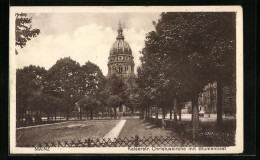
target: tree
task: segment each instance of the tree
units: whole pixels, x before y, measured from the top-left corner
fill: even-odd
[[[25,67],[22,69],[17,69],[16,74],[16,99],[17,119],[21,121],[23,121],[23,115],[25,114],[26,110],[40,110],[40,109],[37,104],[33,103],[34,100],[41,94],[43,85],[43,78],[47,72],[45,69],[46,68],[31,65],[27,67]]]
[[[76,99],[85,99],[86,95],[89,99],[91,97],[95,98],[100,104],[102,101],[102,104],[98,105],[98,107],[96,111],[103,111],[104,109],[105,108],[101,108],[105,106],[106,100],[105,89],[106,91],[105,84],[105,78],[102,72],[98,66],[88,61],[85,65],[82,66],[76,83],[78,84],[78,98]]]
[[[101,104],[99,100],[98,102],[98,99],[93,96],[86,96],[80,100],[79,103],[80,107],[85,109],[86,111],[90,111],[90,115],[91,115],[90,119],[93,119],[93,113],[95,109],[96,111]]]
[[[134,108],[136,108],[136,103],[139,103],[135,101],[136,98],[137,100],[139,96],[138,93],[138,87],[136,83],[136,78],[138,78],[134,75],[132,75],[128,77],[125,77],[126,81],[125,79],[125,98],[126,96],[125,104],[129,109],[130,107],[130,109],[132,113],[134,112]]]
[[[21,48],[25,47],[27,42],[31,40],[31,38],[36,37],[40,32],[40,30],[36,28],[34,29],[33,29],[31,24],[32,22],[32,17],[28,18],[27,15],[27,13],[17,13],[15,14],[16,18],[15,22],[16,28],[15,26],[16,42],[16,46],[20,46]],[[16,49],[15,53],[18,54],[17,50]]]
[[[222,123],[222,91],[222,87],[235,84],[236,80],[236,13],[230,13],[226,14],[222,13],[215,17],[215,22],[207,29],[210,31],[214,30],[215,31],[213,35],[206,37],[216,43],[214,43],[207,57],[209,62],[209,66],[210,70],[213,74],[210,75],[211,81],[217,81],[217,127],[221,129]]]
[[[167,108],[171,106],[171,100],[175,95],[176,94],[174,88],[175,86],[173,85],[174,81],[170,81],[170,79],[167,75],[167,68],[169,64],[166,63],[166,57],[162,57],[161,52],[159,51],[163,50],[159,47],[160,45],[161,41],[156,32],[153,31],[148,34],[146,38],[144,50],[143,48],[142,52],[141,52],[143,56],[141,58],[142,65],[138,70],[138,83],[139,87],[143,88],[146,93],[145,95],[150,96],[150,98],[155,106],[162,108],[163,113],[162,118],[162,123],[163,123],[162,127],[164,128],[164,118],[167,112]],[[148,106],[146,110],[150,110],[151,106]]]
[[[127,98],[126,95],[126,86],[124,82],[123,77],[118,76],[115,74],[114,74],[110,76],[107,81],[107,87],[110,95],[108,99],[110,106],[114,108],[114,117],[115,119],[117,114],[116,112],[116,108],[120,106],[125,103]]]
[[[45,94],[62,99],[65,102],[62,107],[61,110],[66,113],[66,119],[69,120],[69,114],[75,107],[75,103],[78,101],[79,85],[77,82],[80,72],[80,66],[77,62],[72,60],[70,57],[66,57],[57,61],[56,64],[51,67],[44,78],[45,80],[44,84],[44,88],[43,90]]]
[[[105,78],[102,72],[98,66],[88,61],[86,64],[81,67],[81,71],[79,75],[78,81],[80,89],[80,92],[84,95],[97,95],[100,91],[104,89],[105,85]]]
[[[144,119],[145,118],[144,114],[145,104],[146,100],[145,102],[145,98],[149,98],[146,96],[144,96],[144,93],[142,89],[140,88],[138,88],[134,94],[132,100],[132,104],[136,112],[136,109],[140,111],[139,112],[140,119]]]
[[[229,57],[228,63],[234,57],[231,51],[234,43],[232,33],[226,33],[235,29],[234,25],[227,26],[234,22],[233,13],[189,13],[184,13],[162,13],[158,23],[154,23],[155,27],[155,31],[149,32],[146,37],[145,46],[142,52],[142,72],[139,76],[144,77],[148,88],[152,88],[156,92],[157,96],[161,98],[163,94],[178,98],[184,101],[191,100],[194,112],[193,115],[198,113],[198,96],[203,91],[203,87],[208,83],[221,77],[220,74],[225,75],[224,77],[231,77],[228,66],[233,66],[229,64],[224,64],[225,57]],[[194,128],[198,128],[198,124],[193,124]],[[171,88],[171,91],[167,91],[167,88]],[[228,20],[232,20],[232,22],[228,23]],[[198,115],[197,120],[193,122],[198,122]],[[224,28],[227,27],[227,32]],[[228,34],[226,36],[222,34]]]
[[[42,94],[40,95],[36,98],[35,98],[34,102],[40,109],[42,111],[47,114],[47,120],[50,121],[50,116],[54,116],[55,122],[56,120],[57,113],[56,115],[56,113],[62,109],[60,108],[64,105],[62,100],[60,98],[56,97],[46,94]]]
[[[153,60],[151,59],[147,59],[147,61],[144,61],[144,59],[142,59],[147,57],[142,57],[141,61],[143,61],[143,62],[142,66],[137,69],[138,74],[136,82],[138,86],[138,93],[139,97],[137,100],[142,102],[139,102],[139,107],[142,111],[142,117],[145,119],[150,116],[149,114],[150,112],[149,111],[151,107],[151,105],[159,103],[156,100],[156,99],[158,95],[156,90],[157,88],[156,81],[159,79],[155,78],[158,72],[156,69],[153,72],[152,69],[154,69],[150,66],[148,65],[151,63],[146,63],[150,60]]]
[[[109,98],[108,100],[109,96],[109,92],[105,86],[101,92],[99,92],[98,97],[99,102],[100,100],[101,105],[100,109],[102,114],[102,119],[104,115],[104,112],[107,112],[109,103]]]
[[[110,97],[109,95],[108,103],[114,110],[114,117],[116,120],[117,116],[116,108],[120,106],[121,105],[122,105],[120,96],[116,95],[111,95]]]

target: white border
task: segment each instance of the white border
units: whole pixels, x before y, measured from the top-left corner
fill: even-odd
[[[10,134],[10,153],[13,154],[83,154],[147,154],[145,153],[154,154],[223,154],[242,153],[244,144],[243,139],[243,124],[244,126],[243,108],[244,104],[243,99],[243,11],[241,6],[148,6],[119,6],[113,7],[109,6],[103,6],[67,7],[54,7],[10,7],[10,30],[9,34],[10,38],[9,54],[10,62],[9,60],[10,76],[9,82],[10,86],[10,97],[9,114],[10,126],[9,130]],[[218,151],[214,150],[206,151],[182,151],[160,152],[150,151],[153,149],[151,147],[149,151],[140,151],[136,152],[132,151],[128,151],[128,147],[120,147],[98,148],[51,148],[50,151],[35,151],[34,148],[21,148],[15,146],[16,124],[16,88],[16,84],[15,39],[15,12],[40,13],[76,13],[99,12],[170,12],[237,12],[236,25],[236,75],[237,91],[236,95],[237,109],[236,126],[237,124],[236,133],[236,146],[232,147],[227,147],[225,151],[220,150]]]

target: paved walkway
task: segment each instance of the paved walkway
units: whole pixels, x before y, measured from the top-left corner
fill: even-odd
[[[108,138],[113,139],[118,137],[120,133],[126,122],[126,120],[121,120],[115,127],[106,134],[103,138],[106,139]]]

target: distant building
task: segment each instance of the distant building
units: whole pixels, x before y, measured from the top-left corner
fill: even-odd
[[[217,82],[207,84],[204,88],[204,92],[199,96],[198,101],[199,111],[202,112],[213,114],[217,113]],[[231,114],[236,114],[236,89],[235,84],[231,84],[233,85],[225,86],[222,89],[223,92],[222,97],[222,110],[224,114],[228,114],[233,115]]]
[[[198,99],[198,108],[200,113],[212,114],[216,114],[217,112],[217,82],[207,84],[204,88],[203,91],[200,95]],[[236,88],[235,84],[232,84],[228,86],[224,86],[222,89],[223,93],[222,94],[222,112],[226,115],[235,115],[236,113]],[[185,103],[183,109],[182,108],[182,113],[192,113],[192,106],[191,101]]]
[[[204,88],[204,91],[200,96],[198,99],[198,104],[199,108],[198,108],[200,112],[202,112],[214,114],[217,112],[217,83],[215,82],[207,84]]]
[[[115,74],[125,76],[130,76],[134,74],[134,67],[135,65],[133,60],[134,58],[132,55],[132,51],[129,45],[125,40],[124,36],[123,35],[123,30],[121,26],[121,24],[119,24],[118,35],[116,39],[116,42],[114,42],[111,48],[108,62],[108,76]]]

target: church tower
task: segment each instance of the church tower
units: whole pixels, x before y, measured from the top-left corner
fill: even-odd
[[[131,49],[129,45],[124,39],[125,39],[123,35],[123,30],[120,23],[119,22],[118,35],[116,38],[116,42],[114,42],[111,48],[110,53],[108,60],[108,76],[112,75],[113,74],[118,74],[116,75],[127,77],[131,75],[134,75],[134,63]]]

